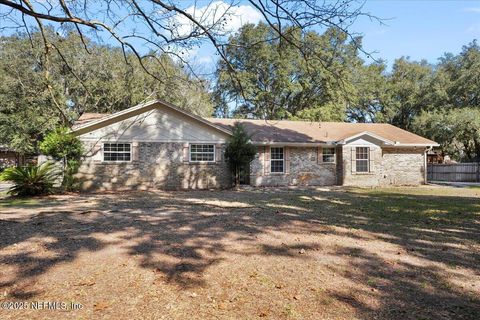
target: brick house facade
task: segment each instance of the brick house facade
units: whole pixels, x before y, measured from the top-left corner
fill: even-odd
[[[250,184],[254,186],[329,185],[368,186],[397,185],[417,185],[425,182],[426,151],[437,143],[390,125],[380,124],[318,123],[311,122],[217,119],[205,119],[194,116],[162,101],[154,101],[103,117],[96,114],[90,122],[85,120],[89,117],[85,114],[73,131],[84,144],[87,153],[77,174],[84,190],[139,189],[157,188],[164,189],[200,189],[227,188],[232,185],[231,175],[224,158],[224,149],[230,135],[230,128],[237,121],[241,121],[252,136],[252,143],[257,146],[257,153],[249,168]]]

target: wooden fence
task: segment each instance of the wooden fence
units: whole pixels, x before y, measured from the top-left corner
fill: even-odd
[[[427,181],[439,181],[462,182],[480,182],[480,163],[456,163],[454,164],[428,164],[427,169]]]

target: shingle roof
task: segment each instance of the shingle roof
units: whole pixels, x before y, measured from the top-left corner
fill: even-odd
[[[230,131],[235,122],[239,121],[244,124],[251,135],[254,142],[261,143],[318,143],[318,144],[338,142],[363,133],[368,133],[379,138],[390,141],[394,143],[406,145],[429,145],[434,146],[439,145],[435,142],[389,124],[377,123],[356,123],[334,122],[321,122],[278,120],[225,119],[207,118],[200,121],[208,122],[220,129]],[[91,122],[93,123],[103,118],[107,118],[112,116],[111,114],[97,113],[83,113],[73,126],[74,130]],[[167,107],[173,108],[173,106],[166,104]],[[124,111],[132,110],[135,108],[131,108]],[[154,101],[149,104],[157,102]]]
[[[85,124],[94,120],[97,120],[110,115],[111,114],[101,113],[83,113],[74,123],[72,127],[72,129],[74,129]]]
[[[213,123],[230,129],[236,121],[240,121],[247,129],[252,136],[252,140],[256,142],[277,142],[300,143],[327,143],[340,141],[359,134],[367,132],[387,140],[401,144],[436,145],[435,142],[389,124],[379,123],[361,123],[327,122],[292,121],[284,120],[259,120],[227,119],[207,118],[207,120]]]

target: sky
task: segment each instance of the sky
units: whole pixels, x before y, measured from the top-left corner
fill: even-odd
[[[383,24],[364,18],[359,19],[350,29],[364,36],[363,44],[366,51],[371,52],[376,59],[384,59],[390,68],[396,58],[403,56],[409,56],[413,60],[426,59],[429,63],[434,63],[446,52],[459,53],[462,47],[475,39],[480,39],[480,1],[435,1],[367,0],[363,10],[383,19]],[[203,47],[191,53],[191,58],[198,64],[207,69],[213,64],[216,58],[213,54],[213,48],[207,46]],[[245,2],[242,7],[236,12],[237,18],[234,22],[235,27],[239,27],[244,22],[258,22],[262,16],[252,15],[252,8]]]
[[[365,5],[364,10],[369,12],[376,16],[386,19],[383,25],[363,19],[359,20],[352,28],[364,34],[364,46],[367,51],[378,51],[374,56],[385,59],[390,66],[396,58],[403,56],[409,56],[414,60],[425,59],[433,64],[446,52],[458,53],[463,46],[475,39],[480,39],[480,1],[367,1]]]
[[[480,0],[462,1],[452,1],[396,0],[366,0],[363,10],[383,19],[383,24],[364,18],[357,20],[350,30],[363,35],[364,50],[371,52],[374,59],[385,59],[390,68],[395,59],[404,56],[410,56],[412,60],[426,59],[429,63],[434,63],[446,52],[458,53],[463,46],[475,39],[480,39]],[[246,23],[256,23],[262,20],[262,15],[257,11],[245,0],[239,0],[239,5],[229,9],[232,15],[227,27],[229,31],[234,32]],[[189,61],[207,74],[213,71],[218,58],[212,45],[205,44],[198,48],[193,48],[186,53]],[[232,0],[177,0],[184,7],[189,7],[190,13],[194,15],[204,15],[206,8],[214,8],[230,7],[226,4]],[[180,29],[188,35],[189,22],[177,18],[176,23],[184,24],[186,30]],[[139,26],[127,24],[125,29],[129,32]],[[118,45],[113,39],[106,39],[107,44]],[[7,8],[0,6],[0,13]],[[6,21],[0,21],[0,25],[7,23]],[[35,0],[39,3],[44,0]],[[95,11],[94,4],[91,10]]]

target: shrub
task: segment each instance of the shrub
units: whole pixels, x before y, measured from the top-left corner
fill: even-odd
[[[231,171],[235,178],[234,180],[235,186],[238,186],[240,178],[240,171],[254,159],[256,153],[256,149],[250,142],[251,138],[242,124],[238,122],[236,122],[233,127],[232,131],[232,135],[229,140],[226,147],[225,153],[225,157],[229,165]]]
[[[30,165],[23,167],[14,167],[5,169],[0,176],[0,180],[13,182],[14,186],[8,190],[9,195],[26,196],[30,196],[50,193],[53,189],[54,183],[59,174],[52,163],[46,162],[39,166],[35,165]]]
[[[74,177],[78,170],[80,164],[80,160],[84,152],[82,144],[80,140],[72,134],[70,133],[68,128],[58,128],[54,131],[50,132],[40,144],[40,151],[44,154],[51,157],[56,160],[63,162],[63,174],[62,187],[66,190],[72,191],[76,189],[76,181]]]
[[[83,154],[83,146],[80,140],[68,131],[70,129],[62,127],[55,130],[46,135],[46,136],[39,146],[41,152],[46,155],[51,157],[58,161],[66,159],[68,160],[75,159],[79,159]]]
[[[75,176],[75,175],[78,171],[78,169],[80,165],[80,161],[78,160],[67,160],[66,166],[64,167],[64,171],[62,183],[62,188],[63,186],[64,190],[70,191],[74,191],[78,190],[78,181]]]

